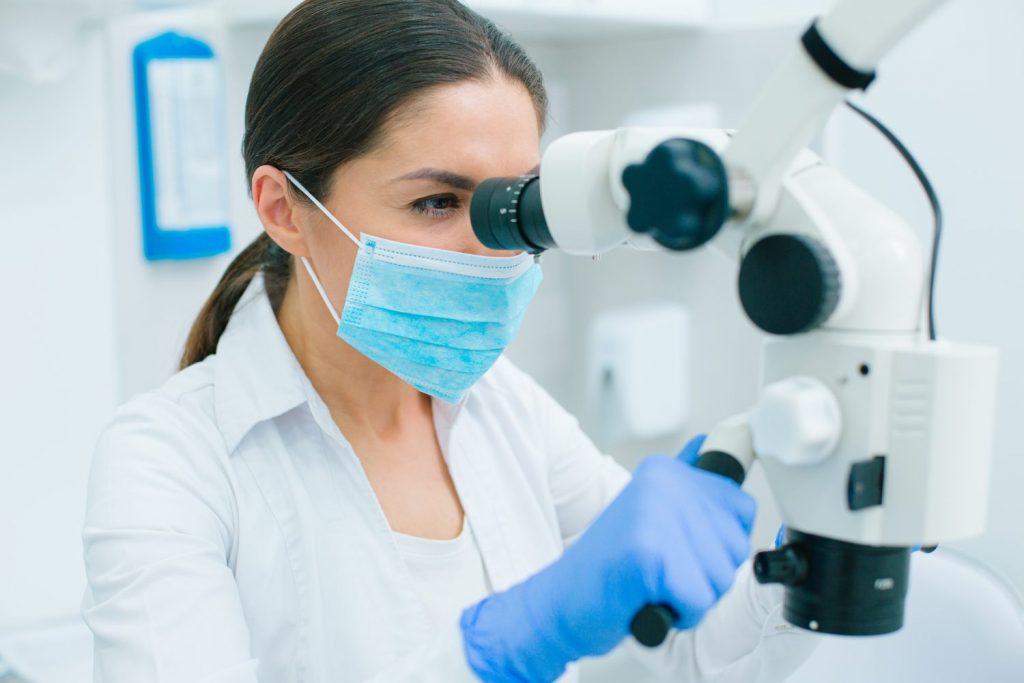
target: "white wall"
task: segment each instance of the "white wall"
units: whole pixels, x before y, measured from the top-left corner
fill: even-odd
[[[118,400],[114,379],[117,375],[114,286],[114,251],[108,197],[104,91],[103,42],[96,32],[84,40],[73,70],[57,82],[32,84],[9,75],[0,75],[0,203],[4,236],[0,289],[4,298],[0,362],[0,627],[66,613],[77,604],[84,581],[79,536],[84,499],[84,484],[93,440]]]
[[[67,68],[46,70],[54,80],[40,83],[25,79],[26,71],[0,75],[0,204],[4,209],[6,264],[0,275],[1,290],[7,293],[0,349],[2,444],[0,456],[0,629],[76,614],[84,585],[80,537],[88,469],[94,441],[117,405],[133,394],[156,387],[174,372],[189,325],[233,254],[190,262],[147,262],[142,255],[130,52],[135,43],[167,29],[179,29],[208,41],[224,59],[227,90],[244,94],[229,99],[229,130],[224,152],[231,160],[234,253],[254,238],[258,225],[248,203],[240,157],[241,105],[258,47],[236,51],[228,48],[229,37],[208,7],[196,10],[124,14],[104,23],[84,23],[73,30],[74,40],[53,52]]]
[[[118,394],[122,399],[157,386],[175,371],[191,323],[232,257],[257,235],[259,227],[249,203],[240,154],[244,95],[255,59],[244,40],[242,50],[215,10],[207,6],[193,9],[128,14],[110,19],[105,30],[107,54],[103,70],[109,73],[108,102],[110,137],[109,143],[115,236],[116,306],[119,375]],[[167,30],[177,30],[209,43],[224,67],[227,134],[222,152],[229,161],[229,186],[232,211],[232,253],[197,260],[147,262],[143,257],[138,187],[136,130],[131,67],[132,48],[139,42]]]

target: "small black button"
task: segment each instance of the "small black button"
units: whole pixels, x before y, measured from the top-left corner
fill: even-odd
[[[850,510],[854,511],[881,505],[883,500],[883,495],[885,464],[885,456],[877,456],[870,460],[852,464],[848,484],[848,503]]]

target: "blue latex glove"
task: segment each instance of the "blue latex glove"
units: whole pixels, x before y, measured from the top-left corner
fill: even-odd
[[[755,501],[730,480],[692,467],[704,439],[700,437],[690,442],[678,457],[652,456],[640,463],[631,481],[559,559],[525,581],[465,609],[460,620],[468,663],[483,681],[552,681],[562,674],[568,662],[609,652],[629,634],[630,623],[638,611],[648,603],[668,603],[680,615],[675,625],[684,629],[694,627],[732,584],[737,567],[749,556],[749,537],[756,509]]]

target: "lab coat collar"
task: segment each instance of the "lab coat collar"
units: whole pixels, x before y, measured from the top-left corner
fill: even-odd
[[[215,412],[229,453],[233,452],[247,433],[260,422],[279,416],[305,402],[307,397],[301,381],[305,376],[280,328],[266,291],[262,274],[257,274],[242,295],[218,344],[215,377]]]
[[[248,432],[260,422],[279,416],[306,402],[322,428],[341,442],[347,443],[337,428],[291,349],[280,328],[266,291],[263,275],[257,274],[241,297],[217,346],[215,409],[228,452],[232,453]],[[437,399],[432,400],[438,427],[452,425],[466,402],[465,396],[454,405]]]

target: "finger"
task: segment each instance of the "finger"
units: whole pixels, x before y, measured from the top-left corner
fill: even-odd
[[[726,550],[736,567],[750,557],[751,548],[750,538],[739,520],[720,513],[713,516],[709,523],[712,525],[719,541]]]
[[[732,513],[742,522],[747,534],[751,533],[757,510],[757,503],[755,499],[739,487],[732,481],[714,474],[699,472],[701,479],[697,484],[702,487],[707,499],[714,502],[717,506]]]
[[[677,455],[678,460],[690,466],[694,466],[699,458],[701,449],[706,439],[706,435],[700,434],[690,440]]]
[[[757,501],[750,495],[744,491],[739,489],[734,489],[729,501],[732,511],[736,514],[737,518],[741,523],[743,529],[748,537],[752,532],[757,512]]]
[[[717,527],[713,518],[703,517],[686,521],[682,530],[688,539],[687,557],[677,554],[669,556],[668,561],[680,560],[687,563],[691,571],[696,570],[713,589],[716,600],[722,596],[731,586],[738,563],[734,562],[727,543],[723,538]],[[734,538],[740,535],[734,529],[730,535]]]
[[[729,511],[742,521],[745,532],[749,535],[752,531],[757,509],[756,500],[727,478],[683,465],[681,461],[670,461],[675,466],[665,467],[664,475],[677,477],[679,491],[691,491],[694,496],[713,501],[724,511]]]
[[[702,577],[685,576],[673,578],[670,584],[666,586],[666,595],[662,600],[671,606],[679,616],[674,624],[676,628],[686,630],[698,625],[708,610],[715,604],[716,600],[713,587]]]
[[[705,554],[708,581],[715,590],[716,602],[730,590],[734,582],[736,572],[742,562],[736,563],[726,545],[720,543],[711,545]]]

